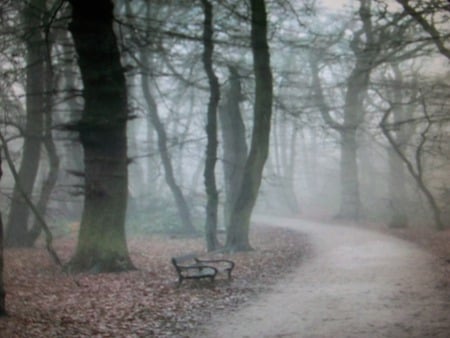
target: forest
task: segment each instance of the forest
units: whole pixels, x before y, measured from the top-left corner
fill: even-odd
[[[69,280],[75,276],[141,270],[133,254],[145,247],[145,239],[154,236],[176,238],[179,252],[186,253],[194,238],[208,252],[241,255],[254,251],[261,241],[252,236],[252,216],[265,214],[341,222],[382,224],[392,229],[425,228],[438,232],[450,226],[450,134],[449,94],[450,90],[450,1],[440,0],[244,0],[154,1],[132,0],[30,0],[22,1],[0,0],[0,138],[1,144],[0,313],[7,314],[8,289],[3,272],[10,258],[18,265],[20,250],[45,249],[49,271],[55,268]],[[278,242],[296,246],[281,234]],[[137,248],[133,246],[137,238],[144,239]]]

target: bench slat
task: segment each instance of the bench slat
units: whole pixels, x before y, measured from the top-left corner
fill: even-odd
[[[213,283],[216,276],[221,271],[226,271],[229,279],[231,279],[231,274],[235,264],[233,261],[225,259],[200,259],[197,254],[188,254],[182,256],[172,257],[171,261],[175,268],[179,277],[178,284],[180,285],[184,279],[193,279],[210,278]]]

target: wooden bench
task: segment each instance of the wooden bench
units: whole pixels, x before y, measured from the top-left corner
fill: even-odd
[[[171,258],[172,265],[173,264],[178,275],[178,286],[182,283],[184,279],[200,279],[209,278],[213,282],[214,282],[216,275],[221,272],[226,272],[229,280],[231,278],[231,274],[235,264],[233,261],[225,259],[200,259],[197,254],[188,254],[181,256]]]

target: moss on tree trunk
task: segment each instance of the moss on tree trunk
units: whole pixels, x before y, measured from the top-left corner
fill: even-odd
[[[133,268],[128,252],[125,234],[125,218],[128,190],[126,123],[127,119],[127,91],[123,68],[120,63],[120,56],[113,28],[113,3],[109,0],[97,1],[95,6],[82,0],[72,0],[72,20],[70,28],[75,44],[84,87],[83,94],[85,104],[81,120],[76,124],[84,151],[85,179],[85,191],[84,206],[75,256],[71,260],[69,268],[73,271],[110,272],[126,270]]]

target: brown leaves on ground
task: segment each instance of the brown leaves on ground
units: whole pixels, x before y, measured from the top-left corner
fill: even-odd
[[[177,288],[177,275],[169,260],[172,256],[201,251],[203,246],[203,239],[173,239],[157,236],[130,240],[129,247],[133,261],[139,270],[117,274],[78,275],[72,276],[63,273],[52,262],[43,248],[23,249],[9,249],[5,251],[5,279],[8,317],[0,318],[0,337],[7,337],[130,337],[190,337],[189,332],[200,324],[207,322],[213,312],[235,307],[257,293],[266,290],[273,282],[298,264],[307,251],[307,244],[304,235],[287,230],[263,227],[256,227],[251,240],[256,251],[228,255],[236,264],[232,282],[227,281],[225,276],[212,284],[208,281],[186,281]],[[70,257],[76,241],[72,238],[56,240],[56,249],[66,262]]]

